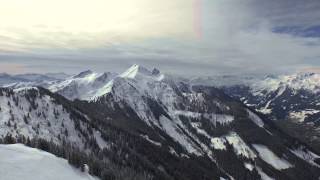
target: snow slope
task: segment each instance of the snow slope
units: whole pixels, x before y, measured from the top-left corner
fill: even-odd
[[[25,146],[21,144],[14,144],[10,145],[0,145],[0,180],[22,180],[20,179],[28,180],[98,180],[98,178],[93,177],[86,173],[82,172],[78,169],[73,168],[65,159],[59,158],[49,153]]]
[[[291,167],[294,165],[292,165],[287,161],[284,159],[280,158],[275,154],[267,147],[262,145],[254,144],[254,148],[258,151],[261,158],[266,162],[271,165],[275,168],[279,170],[286,169]]]
[[[57,97],[54,96],[45,90],[40,88],[22,88],[14,90],[4,89],[0,89],[0,138],[2,138],[9,134],[15,137],[22,135],[31,139],[34,138],[41,138],[48,141],[52,141],[57,144],[61,144],[64,138],[69,143],[81,149],[83,149],[88,138],[88,135],[96,140],[100,148],[106,147],[106,143],[101,138],[101,134],[93,128],[94,133],[90,134],[90,127],[87,122],[89,119],[83,114],[71,108],[59,101]]]
[[[48,88],[50,91],[59,93],[67,98],[72,100],[77,99],[88,100],[95,96],[98,93],[103,89],[104,89],[106,84],[113,79],[116,75],[117,74],[111,73],[96,73],[89,70],[79,73],[78,75],[72,76],[63,81],[58,82],[54,82],[44,86]]]

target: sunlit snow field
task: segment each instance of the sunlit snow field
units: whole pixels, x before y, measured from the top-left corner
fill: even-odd
[[[3,180],[67,180],[99,180],[91,176],[86,173],[84,173],[68,164],[67,160],[57,157],[49,153],[25,146],[21,144],[14,144],[10,145],[0,145],[0,179]]]

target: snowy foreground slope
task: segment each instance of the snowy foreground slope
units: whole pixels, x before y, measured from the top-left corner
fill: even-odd
[[[98,180],[98,178],[93,177],[86,173],[72,167],[65,159],[59,158],[49,153],[25,146],[21,144],[14,144],[10,145],[0,145],[0,180],[22,180],[20,179],[28,180]]]

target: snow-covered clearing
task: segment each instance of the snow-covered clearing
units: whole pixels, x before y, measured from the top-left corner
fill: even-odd
[[[282,158],[280,158],[275,154],[267,147],[263,145],[254,144],[253,146],[258,152],[261,159],[275,168],[279,170],[286,169],[287,169],[294,166],[293,165],[289,163],[289,162]]]

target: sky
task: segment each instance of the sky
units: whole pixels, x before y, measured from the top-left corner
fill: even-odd
[[[320,71],[320,1],[316,0],[208,0],[65,0],[0,0],[0,72],[16,73],[35,73],[58,72],[75,73],[89,69],[100,72],[121,72],[133,64],[139,64],[149,68],[156,67],[166,73],[190,76],[204,76],[222,74],[252,74],[257,75],[290,73],[300,71]]]

